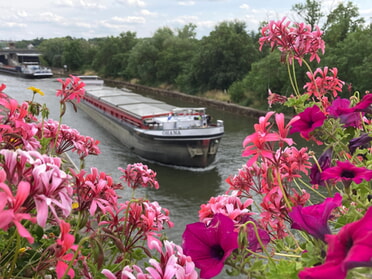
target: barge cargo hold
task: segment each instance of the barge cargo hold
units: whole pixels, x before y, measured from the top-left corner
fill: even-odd
[[[87,88],[86,94],[78,105],[99,124],[128,147],[136,154],[145,159],[168,165],[196,168],[205,168],[212,164],[215,160],[219,145],[224,132],[224,127],[222,119],[212,124],[210,116],[206,114],[206,108],[176,107],[132,92],[126,89],[116,89],[108,87]]]

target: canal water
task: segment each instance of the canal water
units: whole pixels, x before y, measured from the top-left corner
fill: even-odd
[[[206,203],[210,197],[222,194],[229,188],[225,180],[228,176],[236,173],[247,160],[241,156],[242,148],[242,142],[247,135],[253,131],[253,125],[259,119],[240,116],[226,112],[207,109],[208,113],[215,119],[220,119],[224,121],[225,129],[225,134],[221,142],[215,163],[206,169],[188,169],[165,166],[143,160],[134,154],[113,137],[82,111],[74,112],[72,106],[68,106],[63,122],[73,128],[77,129],[81,134],[90,136],[100,141],[100,148],[102,152],[100,155],[87,158],[85,168],[97,167],[101,171],[108,173],[118,182],[121,174],[117,167],[125,168],[127,164],[141,162],[147,165],[156,172],[160,186],[160,190],[140,189],[138,196],[145,195],[152,201],[158,201],[162,207],[169,209],[171,218],[175,224],[174,228],[167,231],[167,236],[176,243],[181,244],[181,236],[187,223],[198,222],[198,213],[201,204]],[[50,110],[50,118],[58,120],[59,116],[59,99],[55,95],[56,90],[61,88],[60,83],[55,79],[29,80],[0,74],[0,84],[4,83],[8,87],[3,91],[19,101],[31,100],[32,92],[28,87],[33,86],[42,90],[46,96],[36,95],[35,101],[47,104]],[[187,106],[191,104],[182,104],[175,100],[167,100],[168,103],[180,106]],[[123,198],[132,194],[129,189],[125,189],[120,193]]]

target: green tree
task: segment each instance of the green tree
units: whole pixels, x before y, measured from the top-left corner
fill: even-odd
[[[156,84],[156,66],[155,66],[157,59],[159,51],[152,42],[151,38],[144,38],[139,40],[137,44],[134,46],[130,52],[126,71],[127,71],[129,76],[139,79],[141,83],[146,84]]]
[[[48,65],[53,67],[62,68],[63,66],[62,57],[65,45],[65,40],[66,42],[67,38],[51,38],[53,39],[48,39],[41,42],[38,48],[41,51],[43,55],[44,60],[46,61]]]
[[[87,51],[89,45],[87,41],[83,39],[77,39],[69,38],[69,39],[65,41],[65,44],[64,49],[62,55],[63,59],[62,60],[63,64],[68,66],[69,69],[73,71],[77,71],[81,69],[84,65],[86,62],[85,52]]]
[[[348,33],[357,31],[362,28],[364,23],[364,19],[359,17],[359,8],[352,3],[353,2],[349,2],[345,5],[341,2],[327,17],[326,23],[323,28],[325,31],[325,35],[324,39],[329,46],[335,46],[339,42],[343,41],[346,37]]]
[[[259,56],[256,43],[250,35],[245,30],[246,26],[244,22],[235,21],[233,22],[224,22],[214,28],[216,29],[211,32],[209,36],[203,37],[193,58],[188,77],[188,83],[194,86],[194,92],[189,93],[202,92],[214,89],[224,90],[228,89],[233,82],[244,77],[250,69],[251,63],[257,60]]]
[[[122,33],[117,37],[112,37],[102,38],[96,42],[96,50],[94,58],[92,62],[92,68],[101,75],[107,77],[119,77],[128,78],[128,74],[126,70],[128,65],[129,61],[130,52],[137,43],[136,33],[132,32],[125,32],[127,33]]]
[[[268,90],[283,95],[288,95],[292,94],[290,85],[288,79],[287,67],[283,64],[279,63],[280,59],[280,54],[278,51],[274,51],[265,57],[252,64],[252,69],[243,79],[232,84],[228,91],[232,100],[243,105],[266,109],[267,105]]]
[[[306,0],[306,2],[304,3],[299,3],[292,6],[292,10],[296,12],[300,17],[314,29],[315,26],[318,25],[320,20],[324,15],[321,11],[321,1],[319,0]]]
[[[177,37],[181,39],[195,39],[196,37],[196,33],[195,31],[197,27],[195,24],[191,23],[190,23],[186,25],[181,29],[178,29],[177,32]]]
[[[195,32],[194,34],[195,25],[190,24],[185,26],[182,30],[179,30],[177,36],[170,34],[162,39],[162,44],[158,44],[155,46],[159,49],[158,58],[156,62],[157,74],[157,81],[159,82],[177,86],[181,76],[184,74],[184,71],[189,63],[190,59],[195,52],[197,44],[197,40],[195,38]],[[154,39],[157,39],[158,33],[154,34]]]
[[[372,91],[370,79],[372,68],[372,33],[371,26],[363,30],[359,30],[349,33],[345,39],[334,47],[327,49],[327,56],[322,60],[322,64],[331,67],[337,67],[339,71],[338,74],[340,78],[346,82],[352,84],[353,90],[357,90],[361,92],[368,90]],[[343,93],[349,95],[349,92]]]
[[[139,78],[141,83],[152,85],[166,84],[167,85],[178,86],[178,82],[183,79],[179,77],[183,75],[183,74],[195,50],[196,42],[194,30],[195,26],[190,24],[178,31],[178,35],[176,36],[174,31],[167,27],[159,28],[151,38],[142,39],[132,50],[130,54],[127,71],[133,77]]]

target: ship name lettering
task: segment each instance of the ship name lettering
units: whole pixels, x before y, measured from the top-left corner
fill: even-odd
[[[163,133],[163,135],[181,135],[181,131],[177,130],[164,130]]]

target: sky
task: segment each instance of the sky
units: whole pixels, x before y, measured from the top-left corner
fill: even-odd
[[[290,10],[294,4],[307,2],[303,0],[173,0],[9,0],[0,2],[0,40],[14,41],[41,38],[47,39],[67,36],[86,39],[100,37],[117,36],[126,31],[136,32],[138,38],[151,37],[159,28],[168,27],[175,31],[190,23],[196,24],[197,37],[207,36],[219,24],[224,21],[242,21],[246,23],[247,30],[257,32],[260,21],[278,20],[286,16],[293,21],[301,20]],[[372,5],[371,0],[351,0],[359,9],[360,16],[365,18],[368,25],[372,20]],[[324,11],[327,14],[341,2],[341,0],[324,0],[322,3]]]

